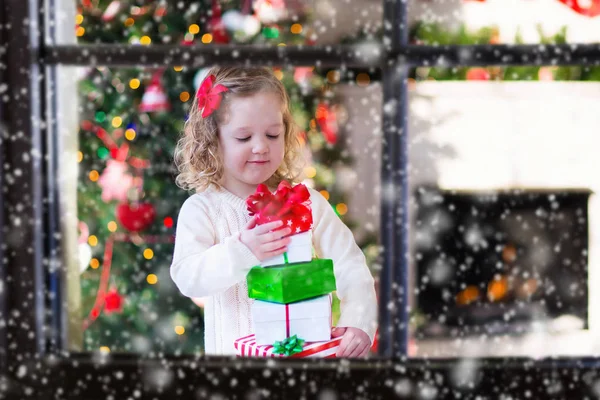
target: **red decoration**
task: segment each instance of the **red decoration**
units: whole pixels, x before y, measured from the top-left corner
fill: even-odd
[[[161,73],[156,73],[153,77],[151,83],[145,91],[140,104],[139,109],[142,112],[161,112],[170,110],[170,103],[161,82]]]
[[[271,24],[276,22],[286,17],[287,9],[284,0],[257,0],[253,2],[253,7],[256,15],[262,23],[267,24]]]
[[[169,228],[173,227],[173,219],[170,217],[165,217],[163,221],[163,223],[165,227]]]
[[[110,277],[110,272],[112,264],[113,248],[115,241],[120,242],[135,242],[139,244],[140,241],[147,243],[174,243],[174,235],[166,236],[146,235],[144,236],[121,233],[112,233],[105,244],[103,261],[100,280],[94,304],[87,317],[83,322],[82,327],[84,331],[99,317],[102,309],[106,304],[106,298],[111,304],[110,308],[115,305],[116,298],[112,295],[106,294]]]
[[[160,5],[158,5],[154,13],[154,17],[163,17],[167,15],[167,9],[166,5],[162,4]]]
[[[112,201],[110,200],[125,201],[127,198],[128,191],[135,185],[135,180],[133,176],[127,172],[128,167],[126,162],[112,159],[107,160],[107,165],[97,182],[102,189],[101,199],[105,202]]]
[[[213,86],[216,79],[214,75],[208,75],[203,81],[199,88],[196,96],[198,100],[198,106],[202,113],[202,117],[204,118],[210,115],[219,107],[222,97],[221,93],[228,90],[226,87],[220,84]]]
[[[566,5],[576,12],[582,15],[589,17],[595,17],[600,15],[600,0],[558,0],[562,3]],[[487,0],[462,0],[465,2],[478,2],[483,3]]]
[[[275,193],[271,193],[266,185],[259,184],[254,194],[248,197],[246,202],[250,216],[256,216],[258,225],[273,221],[284,220],[284,227],[290,226],[293,234],[304,232],[310,230],[313,221],[310,206],[310,194],[307,188],[303,184],[299,184],[293,187],[286,181],[282,181],[279,185]]]
[[[485,68],[471,68],[467,71],[466,78],[467,80],[472,81],[486,81],[490,80],[491,75],[490,74]]]
[[[309,81],[312,78],[313,74],[313,67],[296,67],[294,71],[294,81],[299,84]]]
[[[119,145],[114,141],[122,135],[122,130],[116,130],[111,134],[102,128],[88,120],[81,121],[81,128],[85,130],[94,132],[109,150],[113,160],[107,160],[107,166],[98,182],[103,189],[103,200],[106,201],[113,199],[124,201],[127,192],[136,180],[126,173],[125,163],[138,170],[147,168],[151,165],[149,161],[129,155],[129,144],[125,142]],[[142,182],[141,176],[138,182]],[[140,188],[143,185],[139,183]]]
[[[119,130],[114,131],[112,135],[102,128],[86,120],[81,123],[81,127],[86,130],[91,130],[95,132],[98,138],[102,140],[105,146],[109,149],[111,157],[119,162],[128,161],[131,166],[135,168],[148,168],[150,165],[149,161],[140,159],[129,155],[129,144],[125,142],[118,146],[115,141],[113,136],[118,136]]]
[[[151,9],[152,7],[148,5],[147,6],[137,7],[132,7],[131,11],[132,15],[136,17],[143,16],[148,13]]]
[[[154,206],[150,203],[141,203],[137,204],[121,203],[116,207],[116,216],[121,225],[131,232],[139,232],[151,225],[155,217],[155,211]]]
[[[121,2],[117,0],[113,0],[108,6],[105,10],[102,16],[102,20],[105,22],[109,22],[115,18],[119,12],[121,8]]]
[[[589,17],[595,17],[600,15],[600,0],[558,0],[569,7],[576,12],[582,15]]]
[[[317,106],[315,116],[316,116],[316,120],[326,140],[330,144],[335,144],[337,141],[338,128],[337,119],[335,114],[328,105],[324,103],[321,103]]]
[[[222,20],[221,12],[221,8],[218,0],[213,0],[212,5],[212,14],[208,24],[208,28],[212,35],[212,43],[219,44],[225,44],[229,43],[229,38]]]
[[[106,295],[104,299],[104,310],[107,315],[114,312],[118,312],[118,313],[122,312],[122,306],[123,300],[121,296],[115,288],[112,288]]]

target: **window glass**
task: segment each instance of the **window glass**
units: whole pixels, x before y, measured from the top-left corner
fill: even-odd
[[[80,271],[79,288],[68,293],[71,299],[79,298],[81,307],[70,315],[71,320],[81,319],[81,324],[72,331],[70,346],[90,351],[107,351],[182,353],[202,353],[205,349],[204,313],[209,299],[184,297],[170,275],[178,217],[183,203],[193,194],[178,187],[175,182],[178,172],[173,161],[176,145],[188,119],[196,92],[208,71],[183,68],[156,69],[91,67],[85,68],[58,67],[62,77],[77,76],[77,89],[72,87],[73,97],[62,91],[58,112],[78,109],[77,121],[72,121],[77,135],[64,144],[72,150],[73,163],[66,171],[77,170],[77,218],[78,256],[71,268]],[[308,65],[291,69],[274,68],[274,74],[283,84],[289,94],[291,114],[298,128],[302,154],[306,164],[302,170],[301,182],[318,191],[329,203],[333,211],[351,230],[353,238],[366,257],[366,269],[377,280],[381,266],[379,255],[379,184],[381,141],[381,92],[379,83],[371,83],[368,73],[353,74],[336,70],[318,70]],[[333,291],[332,322],[336,325],[341,313],[339,298]],[[243,298],[246,282],[242,282],[237,293]]]

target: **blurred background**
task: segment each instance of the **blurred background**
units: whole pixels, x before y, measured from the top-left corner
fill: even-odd
[[[600,118],[594,107],[600,98],[600,67],[538,65],[529,67],[421,67],[410,70],[409,89],[410,287],[410,353],[411,357],[590,355],[599,353],[598,289],[600,205],[597,199],[599,162],[595,152],[600,142],[596,134]],[[56,71],[57,86],[54,98],[64,155],[61,161],[65,204],[72,210],[63,220],[66,236],[70,238],[69,337],[72,349],[108,352],[202,353],[203,349],[202,299],[183,298],[170,280],[169,271],[178,209],[189,194],[175,187],[172,154],[195,93],[207,70],[184,67],[152,68],[60,67]],[[373,44],[382,41],[383,2],[359,1],[244,0],[240,1],[60,1],[55,24],[59,44],[126,44],[148,46],[165,43],[200,46],[219,44],[250,44],[295,45],[346,44],[375,57]],[[304,183],[322,192],[341,219],[351,227],[376,279],[381,269],[379,227],[382,114],[398,112],[398,103],[383,104],[379,70],[329,69],[308,65],[294,68],[273,68],[291,96],[293,116],[301,129],[309,166],[304,170]],[[414,0],[409,2],[410,44],[440,45],[508,44],[592,43],[600,41],[600,0]]]

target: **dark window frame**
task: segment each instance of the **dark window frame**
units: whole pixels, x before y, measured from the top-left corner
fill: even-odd
[[[384,42],[376,46],[379,57],[365,59],[351,46],[280,47],[226,46],[218,55],[213,51],[219,47],[95,45],[46,45],[43,2],[39,0],[0,0],[0,84],[7,85],[10,102],[0,101],[0,226],[0,278],[4,283],[0,295],[0,333],[0,397],[73,398],[139,397],[201,397],[216,393],[245,398],[252,391],[258,398],[269,393],[271,398],[313,397],[329,387],[342,398],[399,396],[411,384],[413,392],[435,390],[439,396],[453,398],[455,392],[498,395],[531,393],[531,398],[547,397],[553,387],[560,398],[581,398],[593,394],[600,359],[591,357],[532,360],[522,357],[470,359],[465,361],[476,366],[471,388],[456,381],[452,372],[464,365],[465,359],[407,359],[407,242],[408,234],[407,197],[407,79],[409,68],[417,66],[536,65],[600,65],[600,45],[542,45],[414,46],[408,44],[407,0],[384,0],[384,14],[391,23],[384,23]],[[376,68],[381,72],[384,104],[393,99],[399,104],[396,114],[383,113],[382,185],[392,187],[394,196],[381,198],[381,241],[385,248],[380,283],[380,360],[273,360],[169,355],[159,358],[130,354],[111,354],[105,358],[89,353],[68,353],[64,351],[64,318],[59,308],[62,300],[60,286],[54,297],[48,295],[48,285],[61,283],[61,267],[53,271],[48,266],[60,265],[62,244],[60,236],[58,207],[60,195],[55,184],[58,152],[55,139],[47,135],[48,124],[54,123],[54,105],[45,99],[53,89],[53,65],[159,66],[224,64],[239,64],[243,59],[262,65],[316,65],[324,67]],[[239,54],[236,59],[228,56],[234,48]],[[161,386],[160,374],[168,383]],[[60,318],[49,318],[55,312]],[[51,327],[49,321],[60,321]]]

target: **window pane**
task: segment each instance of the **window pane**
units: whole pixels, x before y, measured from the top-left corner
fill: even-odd
[[[77,218],[71,229],[77,229],[78,250],[70,269],[80,271],[79,284],[70,286],[69,296],[72,304],[81,303],[79,308],[71,309],[70,321],[79,321],[70,331],[70,347],[87,351],[154,352],[191,354],[205,352],[205,313],[208,307],[215,311],[216,296],[183,296],[170,274],[174,250],[174,238],[182,205],[191,194],[175,185],[177,171],[173,161],[175,147],[188,119],[197,87],[208,71],[183,68],[171,68],[163,70],[59,67],[58,125],[64,137],[65,159],[73,161],[64,168],[65,182],[72,170],[78,173],[70,178],[77,183]],[[292,116],[299,128],[302,154],[308,163],[302,170],[302,183],[318,191],[329,203],[324,210],[331,208],[352,231],[354,238],[345,240],[344,245],[354,239],[366,257],[365,271],[377,278],[380,269],[378,212],[381,86],[369,83],[370,79],[366,73],[350,79],[334,69],[319,71],[311,67],[298,67],[293,69],[275,69],[274,74],[282,82],[290,97]],[[249,307],[246,282],[243,278],[239,286],[232,285],[248,324],[252,322],[244,307]],[[333,322],[335,326],[341,314],[338,292],[333,291]],[[222,243],[217,232],[206,228],[207,240]],[[78,122],[69,122],[68,113],[78,108]],[[72,76],[77,76],[78,90],[66,86]],[[317,250],[317,256],[332,254],[330,248]],[[240,332],[247,334],[250,325],[240,327]],[[252,110],[265,118],[265,109]],[[78,139],[66,136],[73,131],[78,132]]]
[[[411,42],[415,44],[431,45],[440,44],[466,45],[471,44],[503,44],[524,43],[531,44],[588,43],[600,41],[600,3],[596,0],[577,1],[563,0],[419,0],[409,2],[409,19],[411,27]]]
[[[598,353],[598,304],[597,275],[600,204],[597,197],[600,162],[595,152],[600,143],[596,133],[600,118],[590,107],[600,99],[600,84],[593,81],[597,71],[581,68],[542,67],[516,69],[471,69],[466,72],[511,77],[513,73],[525,80],[577,75],[582,80],[575,82],[546,81],[542,82],[472,82],[455,80],[466,75],[442,69],[437,76],[455,76],[453,81],[418,80],[410,83],[410,119],[411,255],[411,355],[419,357],[500,356],[586,356]]]
[[[190,44],[199,45],[222,44],[239,44],[304,45],[340,43],[344,37],[359,31],[370,31],[381,25],[381,3],[362,0],[345,1],[335,0],[325,2],[308,0],[242,0],[238,1],[224,0],[190,0],[174,2],[153,1],[140,3],[128,3],[117,0],[90,1],[86,0],[71,3],[63,0],[65,10],[76,6],[73,35],[81,43],[125,43],[146,45],[159,44]],[[57,17],[64,23],[72,24],[62,12]]]

